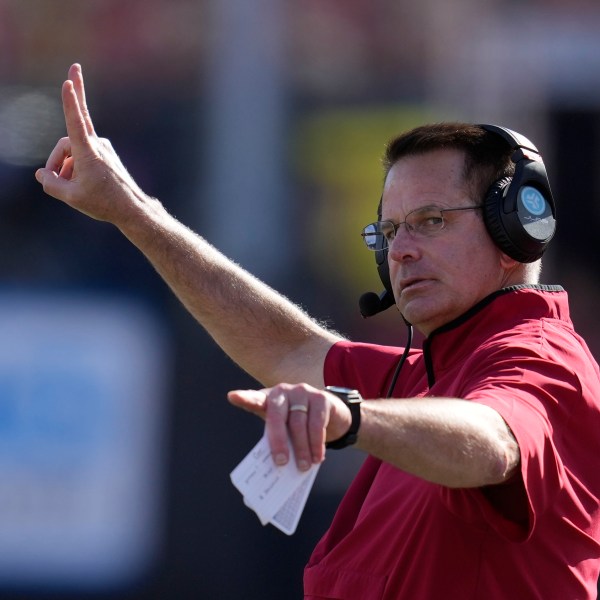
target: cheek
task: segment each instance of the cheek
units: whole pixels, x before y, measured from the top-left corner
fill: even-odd
[[[465,292],[488,288],[491,282],[495,282],[502,271],[501,264],[501,257],[499,251],[491,244],[482,244],[461,255],[455,255],[452,260],[452,264],[453,272],[460,280]]]
[[[459,242],[446,248],[445,252],[440,253],[437,264],[443,277],[452,279],[468,288],[472,289],[496,277],[497,273],[501,270],[501,254],[488,236],[483,233],[468,244]]]

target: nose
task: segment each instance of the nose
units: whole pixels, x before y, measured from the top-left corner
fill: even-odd
[[[408,260],[415,260],[419,255],[418,241],[407,230],[404,224],[403,224],[398,227],[394,238],[389,245],[388,254],[389,259],[398,262],[402,262]]]

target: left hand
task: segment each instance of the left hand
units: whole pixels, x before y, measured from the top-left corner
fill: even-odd
[[[289,460],[288,437],[293,448],[298,469],[302,471],[307,470],[313,464],[320,464],[325,459],[325,442],[337,439],[345,434],[351,425],[351,417],[350,410],[337,396],[306,384],[280,384],[274,387],[258,390],[235,390],[228,393],[228,400],[236,406],[259,416],[265,420],[265,429],[275,463],[284,466]]]

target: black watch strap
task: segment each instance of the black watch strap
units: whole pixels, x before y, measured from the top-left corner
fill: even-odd
[[[360,405],[363,399],[357,390],[348,388],[333,386],[327,386],[325,390],[339,397],[350,409],[352,421],[349,429],[343,436],[335,440],[326,443],[326,448],[331,449],[341,449],[356,443],[361,419],[361,414]]]

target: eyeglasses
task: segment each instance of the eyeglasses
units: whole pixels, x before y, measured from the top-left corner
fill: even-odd
[[[371,223],[364,228],[361,234],[368,249],[375,251],[384,249],[390,245],[394,239],[400,226],[404,225],[408,233],[414,237],[419,236],[428,237],[433,236],[442,230],[446,224],[444,213],[453,211],[476,210],[482,206],[468,206],[464,207],[443,209],[435,207],[425,207],[412,211],[406,215],[405,221],[398,223],[394,223],[388,220]]]

